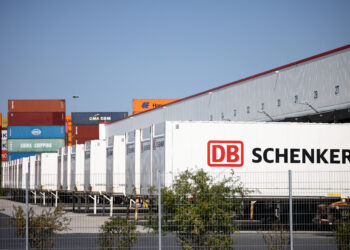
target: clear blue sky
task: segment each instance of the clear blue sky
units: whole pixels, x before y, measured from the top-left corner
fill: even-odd
[[[74,109],[72,95],[80,95],[75,111],[132,111],[132,98],[181,98],[279,66],[350,43],[350,0],[344,0],[289,1],[249,0],[208,0],[158,0],[91,1],[67,0],[63,1],[31,0],[0,0],[0,112],[7,116],[7,99],[66,99],[68,114]]]

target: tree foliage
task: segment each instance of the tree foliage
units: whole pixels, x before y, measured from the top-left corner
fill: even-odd
[[[186,249],[197,249],[201,248],[216,249],[231,249],[233,242],[232,234],[237,230],[237,226],[233,222],[234,217],[241,211],[241,199],[246,192],[232,173],[232,174],[226,177],[216,179],[201,169],[193,172],[189,170],[182,173],[176,178],[173,187],[162,189],[162,231],[175,231],[180,240],[181,245]],[[157,217],[153,216],[153,228],[157,230],[156,221]]]
[[[71,219],[69,219],[64,216],[65,212],[63,212],[62,208],[58,207],[52,211],[51,209],[47,210],[43,210],[41,214],[37,215],[34,212],[33,208],[30,208],[29,213],[29,243],[32,248],[53,248],[54,244],[53,238],[53,234],[57,232],[69,230],[68,226],[69,226]],[[15,207],[14,205],[14,210],[13,215],[14,219],[11,226],[14,226],[16,235],[20,237],[25,237],[26,227],[26,215],[24,211],[21,206]]]
[[[350,219],[348,218],[344,220],[343,220],[338,223],[337,224],[335,228],[335,236],[338,250],[350,250]]]
[[[125,219],[118,217],[114,217],[107,221],[100,227],[99,242],[99,249],[130,249],[132,245],[137,239],[136,231],[136,227],[134,223],[130,221],[126,218]]]

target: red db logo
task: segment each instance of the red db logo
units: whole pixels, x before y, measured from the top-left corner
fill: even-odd
[[[212,167],[242,167],[244,162],[243,153],[243,141],[208,141],[207,148],[207,157],[208,165]]]

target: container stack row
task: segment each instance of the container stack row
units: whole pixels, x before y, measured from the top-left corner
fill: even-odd
[[[110,122],[118,120],[124,118],[128,116],[128,112],[72,112],[71,116],[72,126],[72,144],[83,144],[88,141],[92,140],[99,139],[99,123],[104,122]]]
[[[7,126],[8,128],[7,121],[7,117],[1,117],[1,115],[0,114],[1,122],[1,162],[6,162],[7,160]]]
[[[165,122],[142,129],[131,131],[122,135],[113,136],[105,140],[92,140],[85,143],[61,148],[57,153],[42,153],[34,157],[7,162],[4,166],[4,177],[3,184],[5,188],[23,188],[23,162],[27,162],[25,170],[31,173],[30,186],[40,190],[57,190],[71,192],[100,193],[127,195],[149,195],[153,187],[157,188],[159,182],[162,187],[171,187],[179,174],[187,170],[203,169],[217,180],[223,180],[231,176],[238,177],[242,186],[250,190],[249,196],[260,197],[277,197],[288,196],[288,170],[293,170],[293,195],[312,197],[338,195],[345,198],[350,196],[349,169],[350,163],[350,142],[349,125],[268,123],[193,122]]]
[[[33,156],[39,153],[57,152],[57,150],[65,145],[65,100],[55,100],[8,100],[8,161],[19,159],[24,157]]]

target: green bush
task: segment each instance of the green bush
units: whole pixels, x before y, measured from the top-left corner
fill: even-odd
[[[340,222],[336,225],[335,232],[335,236],[338,250],[350,250],[350,219],[347,219],[347,220]]]
[[[130,249],[133,243],[137,240],[136,229],[135,224],[127,219],[123,219],[119,217],[115,217],[107,221],[100,227],[99,242],[99,249]]]
[[[234,224],[233,219],[241,210],[241,199],[247,192],[240,184],[233,174],[218,181],[201,169],[196,171],[186,171],[180,174],[175,181],[173,187],[162,189],[162,232],[175,232],[180,240],[180,244],[186,249],[196,249],[200,248],[217,249],[232,249],[233,239],[232,235],[238,228]],[[150,224],[154,230],[158,231],[157,215],[153,215]]]
[[[54,210],[43,210],[40,215],[35,215],[33,208],[30,208],[29,213],[29,243],[32,248],[53,248],[54,244],[53,238],[53,234],[57,232],[69,230],[68,226],[71,220],[65,217],[62,208],[58,207]],[[25,237],[26,227],[26,216],[21,206],[15,207],[14,205],[14,210],[13,215],[14,219],[11,224],[15,228],[15,232],[18,237]]]

